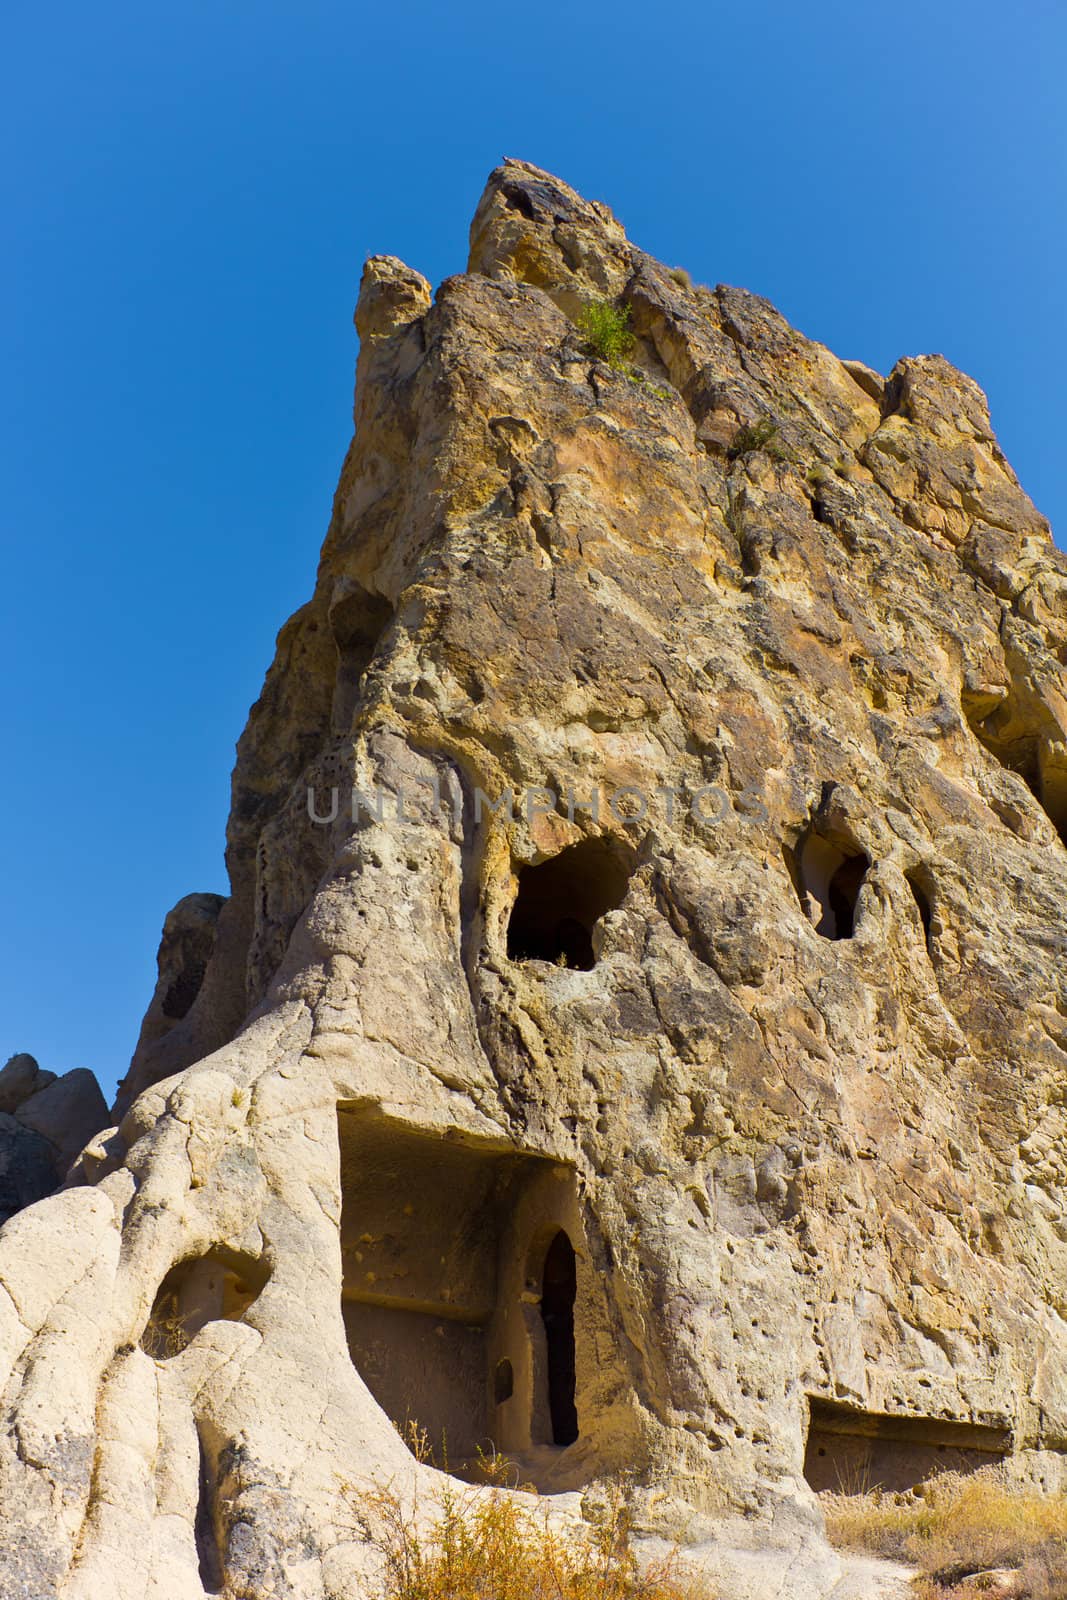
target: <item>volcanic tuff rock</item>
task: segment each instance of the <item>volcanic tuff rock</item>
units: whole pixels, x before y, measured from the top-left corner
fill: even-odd
[[[21,1054],[11,1057],[0,1071],[0,1222],[55,1190],[87,1141],[107,1122],[108,1110],[94,1075],[86,1069],[76,1069],[60,1077],[41,1069],[32,1056]]]
[[[639,1526],[692,1543],[737,1594],[827,1595],[842,1573],[823,1543],[812,1484],[859,1463],[889,1477],[1004,1458],[1016,1476],[1060,1486],[1067,1443],[1067,982],[1067,564],[1000,453],[979,388],[938,356],[902,359],[886,380],[806,339],[753,293],[693,287],[630,244],[610,212],[522,162],[493,173],[472,225],[470,268],[437,289],[390,256],[368,261],[359,297],[356,419],[312,598],[289,621],[238,749],[228,836],[229,900],[186,900],[169,921],[158,991],[111,1128],[85,1149],[66,1190],[12,1219],[0,1234],[0,1354],[6,1423],[0,1459],[4,1596],[349,1597],[377,1592],[365,1485],[390,1479],[405,1497],[440,1482],[401,1442],[407,1416],[460,1463],[490,1438],[571,1514],[628,1469]],[[636,341],[631,364],[606,365],[575,323],[591,300],[626,303]]]

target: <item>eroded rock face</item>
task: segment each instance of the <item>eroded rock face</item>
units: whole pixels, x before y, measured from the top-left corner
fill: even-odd
[[[854,1461],[957,1448],[1056,1486],[1067,1441],[1064,900],[1067,895],[1067,565],[998,449],[980,390],[938,356],[903,360],[886,379],[798,335],[768,303],[737,288],[692,289],[628,242],[612,215],[536,169],[511,161],[494,173],[473,222],[470,268],[437,290],[392,257],[368,261],[360,297],[356,421],[312,598],[288,623],[238,751],[227,849],[231,884],[189,1009],[147,1025],[120,1122],[84,1151],[72,1186],[0,1233],[0,1356],[7,1430],[0,1453],[4,1594],[343,1597],[375,1592],[366,1485],[433,1486],[399,1437],[404,1421],[499,1443],[543,1491],[587,1490],[626,1468],[644,1527],[717,1545],[703,1554],[753,1597],[789,1559],[797,1595],[827,1594],[838,1579],[803,1472],[812,1404],[815,1448]],[[571,320],[592,297],[625,299],[637,339],[632,371],[597,361]],[[739,1517],[773,1554],[730,1567]]]
[[[142,1025],[130,1070],[119,1088],[116,1110],[124,1113],[141,1089],[173,1070],[175,1063],[169,1056],[169,1037],[177,1023],[185,1019],[200,996],[216,943],[219,918],[226,904],[225,897],[208,893],[196,893],[184,896],[166,916],[157,957],[157,985]],[[195,1058],[195,1050],[185,1043],[185,1059]]]

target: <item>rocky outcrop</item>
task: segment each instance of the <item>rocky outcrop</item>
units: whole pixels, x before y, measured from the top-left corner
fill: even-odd
[[[458,1441],[449,1465],[490,1439],[564,1509],[626,1469],[642,1529],[690,1541],[737,1595],[874,1593],[875,1577],[841,1588],[809,1479],[1005,1460],[1015,1475],[1058,1486],[1067,1444],[1067,1170],[1064,1166],[1067,564],[1000,453],[978,387],[939,357],[906,358],[885,378],[806,339],[752,293],[690,286],[632,245],[610,213],[523,162],[494,172],[472,225],[470,269],[437,289],[392,257],[368,261],[360,296],[355,427],[311,599],[288,623],[237,753],[228,841],[231,896],[169,955],[118,1121],[81,1154],[74,1186],[8,1223],[0,1236],[0,1357],[7,1431],[0,1449],[5,1594],[362,1597],[378,1583],[368,1484],[428,1495],[438,1478],[404,1448],[404,1421]],[[576,321],[593,300],[626,307],[636,345],[621,365],[601,360]]]
[[[175,1060],[169,1054],[170,1036],[178,1022],[184,1021],[199,999],[215,948],[219,918],[226,904],[225,897],[208,893],[187,894],[166,916],[157,956],[158,977],[155,990],[143,1022],[129,1071],[118,1089],[116,1110],[121,1115],[144,1087],[196,1057],[197,1051],[186,1042]],[[202,1015],[207,1008],[201,1003],[196,1020],[203,1026]],[[229,1019],[220,1024],[224,1033]]]
[[[83,1147],[107,1122],[107,1107],[93,1073],[78,1068],[60,1077],[41,1069],[31,1055],[21,1054],[11,1057],[0,1071],[0,1222],[54,1191]]]

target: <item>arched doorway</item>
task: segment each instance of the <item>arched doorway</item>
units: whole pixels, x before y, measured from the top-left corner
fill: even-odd
[[[575,1354],[574,1309],[576,1293],[576,1265],[574,1249],[566,1233],[560,1229],[554,1236],[544,1261],[540,1310],[546,1338],[549,1409],[553,1443],[558,1446],[568,1446],[577,1439],[579,1430],[575,1401]]]

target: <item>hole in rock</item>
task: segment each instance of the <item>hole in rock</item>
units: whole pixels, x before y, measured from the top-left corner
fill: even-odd
[[[179,1020],[187,1015],[197,997],[202,986],[206,970],[205,963],[196,963],[183,970],[167,990],[161,1004],[162,1013],[170,1019]]]
[[[578,1438],[578,1424],[575,1403],[575,1348],[574,1309],[577,1282],[575,1253],[567,1234],[561,1230],[555,1236],[546,1255],[542,1281],[541,1312],[546,1337],[549,1410],[553,1443],[562,1447],[573,1443]]]
[[[497,1363],[494,1376],[494,1404],[499,1405],[503,1404],[511,1398],[514,1392],[514,1373],[512,1363],[505,1357]]]
[[[906,1491],[944,1471],[968,1474],[997,1463],[1011,1452],[1011,1435],[1009,1429],[933,1418],[874,1413],[815,1398],[810,1400],[810,1415],[804,1475],[812,1490],[859,1494],[879,1488],[887,1492]]]
[[[589,1320],[587,1280],[574,1248],[577,1200],[572,1172],[553,1161],[457,1133],[431,1133],[383,1116],[373,1109],[341,1105],[338,1115],[341,1161],[342,1306],[350,1357],[373,1397],[408,1443],[422,1440],[434,1464],[462,1474],[476,1465],[477,1452],[489,1443],[519,1458],[534,1446],[569,1443],[578,1435],[575,1352],[587,1346],[582,1318]],[[524,1475],[537,1483],[540,1461],[524,1462]]]
[[[519,874],[518,891],[509,921],[507,939],[507,957],[516,961],[536,959],[586,971],[595,965],[593,931],[600,918],[623,903],[634,864],[633,848],[609,837],[583,839],[542,863],[523,867]]]
[[[1020,777],[1054,826],[1062,842],[1067,846],[1067,766],[1062,765],[1059,740],[1035,729],[1034,717],[1028,717],[1020,695],[1010,694],[992,710],[988,711],[988,701],[980,696],[964,697],[963,706],[970,727],[978,740],[1000,765]]]
[[[527,219],[533,221],[537,220],[537,212],[528,194],[518,184],[504,183],[500,186],[500,193],[510,208],[517,210]]]
[[[907,872],[906,877],[921,919],[927,949],[932,957],[934,953],[933,912],[933,881],[930,873],[921,867]]]
[[[204,1325],[213,1320],[239,1320],[263,1290],[269,1274],[264,1264],[255,1257],[219,1245],[206,1254],[180,1262],[164,1277],[141,1339],[141,1349],[156,1359],[167,1359],[182,1352]]]
[[[869,857],[856,846],[840,846],[813,832],[808,832],[794,850],[784,849],[785,862],[802,908],[818,933],[827,938],[837,940],[851,938],[854,932],[858,895],[870,865]]]
[[[350,726],[359,698],[360,682],[393,615],[393,609],[388,600],[362,587],[357,587],[332,606],[328,616],[338,655],[333,705],[333,727],[339,731],[346,731]]]

